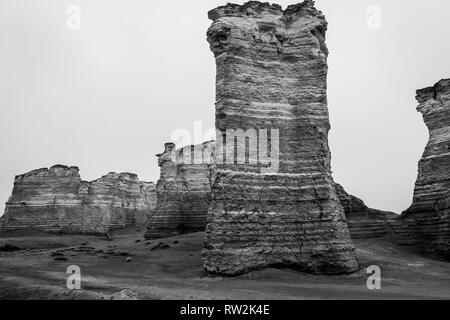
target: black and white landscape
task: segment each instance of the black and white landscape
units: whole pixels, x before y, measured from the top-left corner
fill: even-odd
[[[450,5],[443,0],[420,3],[381,1],[377,4],[352,1],[307,0],[296,4],[274,4],[252,1],[236,4],[206,1],[192,3],[136,4],[79,1],[73,4],[21,0],[0,3],[2,21],[12,32],[0,28],[6,48],[0,51],[0,66],[7,71],[0,76],[2,114],[2,149],[0,195],[7,199],[0,221],[0,299],[215,300],[370,299],[450,299],[450,65],[447,58]]]

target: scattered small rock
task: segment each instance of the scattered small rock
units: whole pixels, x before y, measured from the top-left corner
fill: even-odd
[[[0,239],[0,251],[3,252],[8,252],[19,251],[22,250],[18,247],[11,245],[5,241],[1,241]]]
[[[137,294],[131,290],[127,289],[125,290],[123,290],[115,294],[110,297],[111,300],[138,300]]]
[[[68,258],[63,256],[61,257],[55,257],[54,260],[57,261],[68,261]]]
[[[151,249],[152,251],[155,250],[167,249],[170,248],[170,245],[161,242],[152,248]]]
[[[53,257],[60,257],[64,256],[64,253],[56,251],[57,252],[52,252],[50,255]]]
[[[92,247],[86,246],[82,246],[74,248],[73,247],[73,251],[86,254],[94,254],[96,249]]]

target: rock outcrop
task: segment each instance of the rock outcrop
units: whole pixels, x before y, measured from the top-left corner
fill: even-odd
[[[351,236],[354,239],[362,239],[383,237],[390,234],[390,229],[388,221],[394,219],[398,218],[398,215],[394,213],[374,209],[367,207],[361,199],[347,193],[341,185],[336,183],[335,185],[338,196],[342,206],[343,206]]]
[[[45,168],[32,171],[22,175],[16,176],[12,195],[6,204],[5,213],[0,219],[0,231],[36,230],[53,233],[107,234],[110,230],[135,225],[142,225],[146,223],[156,204],[155,183],[141,182],[135,174],[127,173],[110,173],[99,179],[91,182],[81,180],[78,168],[56,165],[49,169]]]
[[[211,185],[214,178],[214,162],[212,157],[214,150],[214,142],[208,142],[198,145],[190,146],[175,150],[175,145],[172,143],[165,144],[165,149],[163,153],[157,155],[158,159],[158,164],[161,168],[160,178],[157,183],[156,189],[157,195],[157,204],[153,215],[147,226],[146,238],[150,239],[168,237],[176,234],[193,232],[204,231],[206,223],[206,216],[211,197]]]
[[[415,187],[412,205],[401,216],[392,226],[398,242],[405,245],[413,246],[425,252],[437,254],[450,259],[450,79],[438,81],[435,86],[422,89],[417,91],[418,111],[422,113],[425,122],[429,130],[429,140],[423,155],[419,163],[418,176]]]
[[[212,189],[212,200],[209,210],[203,254],[204,266],[207,271],[218,274],[234,275],[269,266],[289,267],[310,272],[327,274],[348,273],[358,270],[358,265],[343,209],[337,196],[331,174],[328,141],[329,122],[326,93],[327,59],[328,52],[325,42],[326,21],[321,12],[315,9],[313,1],[308,0],[283,10],[279,5],[251,1],[243,5],[228,4],[208,12],[213,23],[209,29],[207,36],[217,64],[216,101],[216,128],[219,132],[216,148],[217,176]]]

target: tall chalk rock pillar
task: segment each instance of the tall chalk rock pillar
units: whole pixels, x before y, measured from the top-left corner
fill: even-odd
[[[217,69],[216,92],[216,128],[219,132],[216,147],[217,176],[212,191],[212,201],[209,208],[203,256],[204,268],[211,273],[233,275],[271,266],[290,267],[309,272],[327,274],[348,273],[358,270],[358,265],[342,206],[339,202],[331,175],[328,141],[329,122],[326,93],[327,61],[328,51],[325,42],[326,20],[311,0],[283,9],[278,5],[252,1],[242,5],[228,4],[210,11],[209,18],[214,21],[206,34],[216,60]],[[234,142],[234,148],[221,145]],[[264,161],[267,155],[271,161]],[[234,129],[235,137],[230,136]]]
[[[445,79],[432,86],[417,91],[418,111],[422,113],[424,121],[429,131],[429,140],[419,164],[418,175],[414,190],[413,203],[410,208],[403,213],[398,221],[393,226],[398,241],[403,244],[417,247],[425,252],[436,253],[450,260],[450,79]]]
[[[160,177],[157,183],[156,189],[157,195],[157,204],[154,213],[148,223],[145,238],[150,239],[163,238],[185,233],[204,231],[206,222],[206,217],[211,195],[211,183],[214,179],[214,165],[212,157],[214,146],[214,142],[206,142],[201,144],[189,146],[176,150],[174,143],[166,143],[164,152],[157,155],[158,159],[158,164],[161,169]]]

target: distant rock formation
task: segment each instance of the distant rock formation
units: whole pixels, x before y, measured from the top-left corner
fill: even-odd
[[[6,204],[5,213],[0,219],[0,231],[37,230],[52,233],[107,234],[110,230],[135,225],[142,225],[146,223],[156,204],[155,183],[141,182],[135,174],[127,173],[110,173],[97,180],[90,182],[82,181],[79,174],[79,168],[57,165],[50,168],[38,169],[15,177],[12,195]]]
[[[284,12],[280,5],[251,1],[242,5],[228,4],[208,12],[212,23],[207,36],[217,64],[216,101],[216,128],[233,147],[216,145],[216,161],[224,154],[223,163],[217,162],[217,176],[212,191],[212,201],[209,209],[203,256],[205,269],[211,273],[234,275],[269,266],[290,267],[314,273],[336,274],[353,272],[359,268],[343,210],[339,202],[331,175],[328,141],[329,123],[326,92],[327,60],[328,51],[325,42],[326,21],[321,12],[315,9],[313,1],[307,0],[300,4],[289,6]],[[249,144],[240,139],[242,131]],[[266,148],[270,161],[264,160]],[[234,129],[237,136],[229,138]]]
[[[335,185],[338,196],[342,206],[343,206],[352,239],[358,239],[375,238],[387,236],[390,232],[388,221],[394,219],[398,218],[398,215],[394,213],[368,208],[362,200],[352,195],[350,195],[345,191],[341,185],[336,183]]]
[[[416,99],[419,103],[417,110],[422,113],[430,135],[429,140],[419,164],[418,176],[414,190],[413,203],[392,226],[399,243],[416,247],[426,252],[435,253],[450,259],[450,79],[440,81],[432,87],[418,90]]]
[[[212,157],[214,150],[214,142],[208,142],[193,146],[189,146],[176,150],[174,143],[166,143],[164,152],[157,155],[158,159],[158,164],[161,168],[160,178],[157,183],[156,189],[157,195],[157,204],[153,215],[147,226],[147,230],[145,237],[149,239],[166,237],[182,233],[204,231],[206,223],[206,217],[211,195],[211,185],[214,178],[214,162]]]

